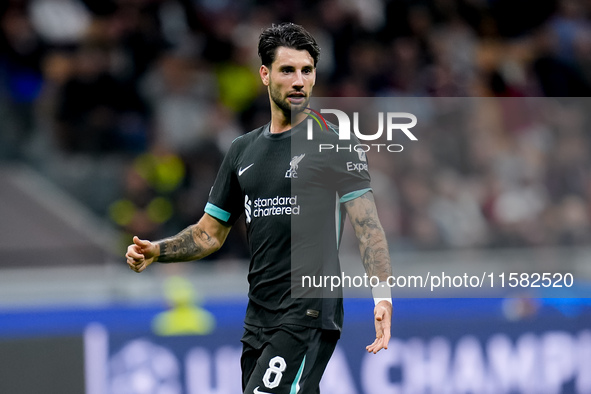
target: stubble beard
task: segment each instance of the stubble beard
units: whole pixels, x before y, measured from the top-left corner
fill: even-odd
[[[279,109],[283,112],[286,117],[292,116],[302,112],[307,108],[310,100],[310,95],[304,97],[304,102],[300,104],[295,105],[290,103],[287,99],[287,97],[282,97],[281,93],[270,84],[269,89],[271,99]]]

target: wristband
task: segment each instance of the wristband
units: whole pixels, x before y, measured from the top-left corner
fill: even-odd
[[[374,299],[374,303],[376,306],[379,302],[383,301],[387,301],[391,303],[389,304],[392,304],[392,300],[390,287],[386,284],[388,283],[384,281],[379,283],[376,287],[372,288],[372,294]]]
[[[382,301],[386,301],[392,304],[392,298],[374,298],[374,305],[376,306]]]

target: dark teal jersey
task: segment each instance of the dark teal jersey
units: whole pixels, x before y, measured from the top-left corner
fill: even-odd
[[[271,327],[286,323],[336,330],[341,330],[343,318],[342,298],[324,294],[324,289],[307,289],[302,287],[302,276],[340,275],[338,249],[345,216],[342,204],[371,190],[368,169],[365,154],[354,150],[355,141],[339,141],[334,126],[321,130],[318,125],[304,121],[291,130],[278,134],[270,134],[268,124],[238,138],[232,144],[222,164],[211,192],[205,212],[221,221],[232,224],[244,213],[251,256],[249,275],[249,302],[245,322],[260,327]],[[326,149],[329,145],[338,146],[343,149]],[[314,128],[312,133],[307,129],[311,124]],[[325,149],[319,149],[322,143]]]

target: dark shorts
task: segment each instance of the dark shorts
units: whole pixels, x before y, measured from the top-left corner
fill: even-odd
[[[320,380],[336,346],[339,336],[339,332],[288,324],[277,327],[269,328],[262,328],[249,325],[245,325],[245,331],[241,340],[243,344],[243,350],[241,359],[242,375],[242,387],[245,394],[291,394],[298,393],[312,394],[319,393],[319,386]]]

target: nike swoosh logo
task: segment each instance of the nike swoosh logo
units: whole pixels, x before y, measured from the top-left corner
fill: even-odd
[[[273,393],[264,392],[259,390],[259,387],[261,386],[258,386],[254,389],[253,394],[271,394]]]
[[[247,170],[255,164],[253,163],[248,166],[244,168],[240,168],[238,172],[238,176],[240,176]]]

